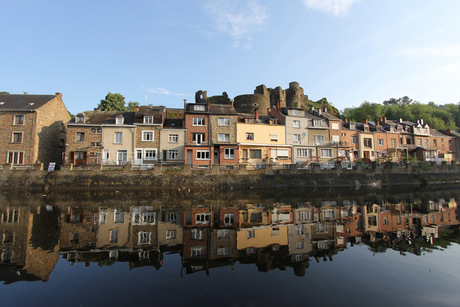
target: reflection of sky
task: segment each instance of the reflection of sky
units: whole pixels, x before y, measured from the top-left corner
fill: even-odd
[[[110,266],[99,267],[95,262],[88,267],[83,263],[72,264],[63,259],[58,262],[48,282],[19,282],[0,288],[1,299],[9,306],[18,305],[56,305],[77,306],[142,304],[160,306],[211,306],[272,306],[276,305],[291,306],[297,305],[324,306],[337,305],[387,306],[416,305],[421,306],[444,305],[457,306],[460,299],[458,288],[460,277],[460,267],[457,262],[460,257],[460,245],[454,244],[444,251],[436,251],[420,256],[409,254],[402,256],[396,251],[388,249],[385,253],[373,254],[365,245],[350,247],[334,256],[333,261],[317,262],[310,257],[310,265],[303,277],[298,277],[293,274],[292,267],[284,271],[276,269],[266,273],[258,272],[255,264],[235,264],[233,272],[231,266],[212,268],[208,277],[204,271],[181,276],[181,260],[178,254],[166,254],[163,261],[163,267],[158,271],[149,266],[141,267],[130,270],[127,262],[117,262]]]

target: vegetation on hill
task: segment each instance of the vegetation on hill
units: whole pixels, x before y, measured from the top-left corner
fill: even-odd
[[[315,102],[316,101],[308,100],[308,99],[304,101],[304,107],[308,110],[312,108],[310,107],[314,107],[316,109],[322,109],[325,107],[327,108],[328,112],[329,113],[335,116],[340,118],[340,111],[336,108],[333,105],[333,104],[327,101],[327,98],[323,98]]]
[[[364,119],[375,120],[384,117],[395,120],[401,118],[405,120],[416,122],[417,120],[422,119],[431,127],[435,129],[451,129],[456,130],[460,125],[460,104],[454,104],[438,105],[433,102],[425,104],[413,100],[406,96],[398,99],[392,98],[383,102],[382,104],[378,103],[363,102],[359,107],[347,108],[343,111],[343,117],[347,118],[352,121],[362,122]]]

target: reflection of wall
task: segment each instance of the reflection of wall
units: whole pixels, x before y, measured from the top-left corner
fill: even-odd
[[[247,228],[243,228],[237,231],[237,249],[239,250],[244,249],[249,247],[260,248],[268,246],[273,244],[282,245],[288,245],[288,227],[285,225],[279,225],[275,226],[259,227]]]
[[[129,221],[130,217],[129,212],[127,212],[122,209],[104,208],[100,208],[99,210],[97,238],[97,248],[123,247],[127,247],[129,239]],[[116,231],[116,241],[115,239],[115,234],[111,233]]]

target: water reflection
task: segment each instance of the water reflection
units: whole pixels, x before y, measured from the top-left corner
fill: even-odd
[[[389,249],[396,250],[402,255],[409,253],[419,255],[434,249],[444,248],[452,242],[458,242],[459,209],[456,197],[430,197],[393,200],[375,200],[339,197],[332,199],[302,197],[288,202],[271,199],[263,201],[259,199],[232,198],[211,200],[184,198],[174,202],[166,198],[101,198],[95,202],[91,196],[84,200],[71,198],[56,199],[37,196],[9,198],[3,194],[0,207],[0,280],[7,284],[19,281],[49,280],[51,273],[60,257],[72,263],[81,262],[90,265],[109,266],[117,262],[125,262],[131,269],[144,266],[150,266],[158,270],[162,268],[165,255],[175,253],[180,255],[181,275],[204,271],[209,275],[213,268],[225,266],[233,267],[235,263],[256,265],[259,271],[284,270],[291,266],[295,275],[304,276],[311,262],[333,261],[334,255],[357,244],[366,245],[372,253],[381,253]]]

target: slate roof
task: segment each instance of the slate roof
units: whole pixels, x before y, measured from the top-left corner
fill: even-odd
[[[57,97],[57,95],[39,95],[17,94],[0,94],[0,111],[6,111],[10,110],[19,111],[33,111],[39,108],[51,100]]]
[[[220,105],[211,104],[209,108],[209,111],[211,115],[236,115],[239,113],[231,106],[233,105],[224,105],[218,104]]]
[[[176,129],[182,129],[183,127],[183,120],[181,119],[166,118],[163,125],[163,128]]]
[[[85,111],[76,115],[85,114],[85,123],[81,123],[82,125],[86,124],[87,125],[91,125],[116,124],[116,117],[119,115],[123,116],[124,120],[124,125],[134,125],[134,120],[135,112],[111,111]],[[68,124],[81,124],[76,122],[76,117],[75,117],[69,121]]]
[[[142,117],[147,116],[153,116],[153,124],[162,124],[163,119],[162,116],[163,112],[165,108],[164,106],[139,106],[139,111],[135,113],[134,122],[134,123],[138,124],[139,123],[143,123],[144,118]]]

